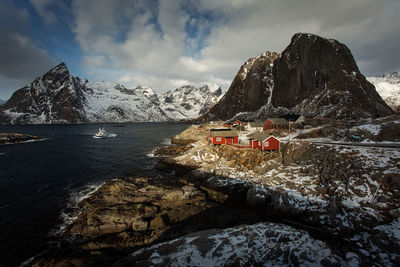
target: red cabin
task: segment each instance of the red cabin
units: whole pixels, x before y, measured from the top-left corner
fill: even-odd
[[[239,142],[239,138],[238,134],[236,130],[230,130],[232,131],[225,130],[227,131],[210,131],[209,137],[207,138],[211,143],[215,145],[220,144],[238,144]]]
[[[280,140],[273,136],[267,133],[263,132],[259,132],[254,134],[253,134],[249,140],[250,144],[250,147],[254,148],[258,148],[263,151],[268,150],[279,150],[280,148]]]
[[[289,123],[286,119],[282,118],[268,118],[264,123],[264,125],[263,130],[278,129],[288,129],[289,127]]]
[[[249,140],[249,144],[251,148],[259,148],[258,141],[257,139],[250,138]]]
[[[260,150],[264,150],[262,151],[269,150],[280,150],[280,140],[273,136],[271,136],[266,139],[262,141],[261,142]]]

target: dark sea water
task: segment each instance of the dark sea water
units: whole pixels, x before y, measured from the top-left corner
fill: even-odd
[[[46,250],[54,232],[58,230],[65,221],[65,215],[68,211],[67,207],[90,190],[105,181],[118,177],[130,175],[144,175],[155,172],[154,167],[156,159],[149,156],[156,147],[163,146],[169,138],[184,130],[188,125],[160,123],[133,123],[129,124],[105,124],[106,131],[109,136],[103,139],[95,139],[91,137],[104,124],[66,125],[0,126],[0,132],[13,132],[26,133],[39,136],[48,139],[44,141],[10,145],[0,145],[0,266],[14,266]]]

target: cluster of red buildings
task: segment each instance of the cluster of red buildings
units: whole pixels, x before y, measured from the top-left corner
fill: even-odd
[[[242,142],[239,146],[239,136],[237,130],[223,129],[212,129],[207,139],[210,143],[216,145],[225,144],[234,146],[242,148],[257,148],[263,151],[268,150],[280,150],[280,140],[272,135],[265,132],[258,132],[253,134],[249,137],[248,142]]]
[[[305,119],[302,115],[293,115],[288,115],[278,118],[269,118],[264,121],[250,122],[242,122],[239,120],[232,122],[223,122],[223,129],[211,129],[207,140],[214,145],[225,144],[243,148],[257,148],[261,150],[280,150],[280,140],[274,136],[266,132],[266,130],[279,129],[290,129],[291,125],[303,124]],[[256,132],[249,136],[247,141],[240,140],[240,145],[239,142],[239,138],[238,131],[243,131],[245,130]]]

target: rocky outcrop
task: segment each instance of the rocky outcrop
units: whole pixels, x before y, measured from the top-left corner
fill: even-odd
[[[86,237],[88,241],[82,247],[89,250],[108,248],[131,248],[152,243],[156,240],[166,239],[206,227],[221,226],[232,220],[230,212],[215,204],[207,202],[206,195],[194,187],[189,185],[176,184],[176,186],[158,184],[144,178],[122,180],[114,180],[104,185],[93,195],[81,203],[83,211],[67,231],[72,234],[78,234]],[[208,220],[198,218],[207,216]],[[110,235],[114,236],[111,243]]]
[[[33,141],[38,141],[43,140],[43,139],[37,136],[30,135],[26,134],[14,133],[0,133],[0,144],[12,144],[28,142]]]

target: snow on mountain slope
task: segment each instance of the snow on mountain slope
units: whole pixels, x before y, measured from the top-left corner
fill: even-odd
[[[169,120],[165,113],[160,109],[157,96],[151,88],[141,87],[139,86],[135,89],[128,89],[121,85],[114,82],[90,82],[85,85],[91,89],[84,93],[86,100],[85,110],[88,120],[92,122],[118,122],[141,121],[165,121]]]
[[[377,91],[386,103],[396,112],[400,112],[400,72],[395,72],[391,73],[386,73],[381,77],[366,77],[375,87]]]
[[[61,63],[42,76],[38,77],[31,83],[15,92],[12,96],[5,104],[1,106],[0,115],[0,122],[4,123],[23,124],[63,123],[78,123],[87,122],[85,115],[82,110],[85,100],[83,93],[86,89],[84,83],[80,78],[71,76],[66,65]]]
[[[169,91],[163,94],[159,94],[158,96],[160,103],[160,108],[166,113],[168,117],[178,120],[183,119],[187,119],[196,118],[208,111],[215,103],[217,103],[222,96],[222,92],[221,88],[215,85],[205,85],[201,87],[197,88],[191,85],[187,85]]]
[[[2,104],[6,103],[6,101],[1,99],[0,100],[0,105],[4,105]]]
[[[221,88],[215,85],[205,86],[198,88],[191,86],[184,86],[170,91],[164,94],[155,93],[151,88],[138,86],[134,89],[129,89],[115,82],[91,82],[71,75],[65,63],[61,63],[26,86],[16,91],[10,99],[0,107],[0,123],[7,124],[33,124],[107,122],[161,121],[188,119],[195,118],[207,111],[213,105],[217,102],[222,94]]]

